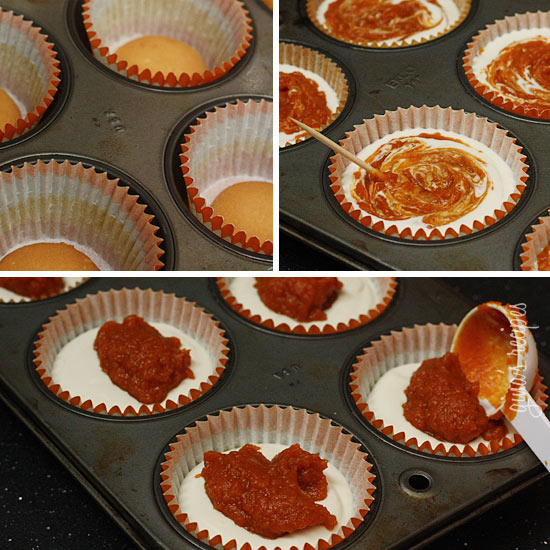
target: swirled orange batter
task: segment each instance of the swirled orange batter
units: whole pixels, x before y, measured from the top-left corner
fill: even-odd
[[[501,94],[515,103],[538,109],[550,109],[550,40],[543,37],[536,37],[512,43],[501,51],[497,58],[492,61],[485,70],[487,83]]]
[[[405,39],[417,33],[431,29],[436,27],[446,19],[445,13],[437,0],[428,0],[424,3],[418,0],[402,0],[397,3],[387,0],[337,0],[330,4],[325,15],[325,25],[334,33],[343,39],[351,40],[355,42],[379,42],[388,40]],[[435,8],[439,8],[441,14],[439,18],[435,17],[425,3]]]
[[[537,256],[537,265],[539,271],[550,271],[550,245],[547,245]]]
[[[280,108],[279,113],[279,131],[288,134],[302,131],[294,122],[290,121],[289,117],[294,118],[316,129],[320,129],[330,118],[331,112],[328,107],[325,93],[319,90],[317,83],[297,71],[292,73],[279,73],[279,90],[280,94],[279,101]]]
[[[483,161],[464,150],[452,147],[434,147],[423,140],[426,139],[448,141],[465,144],[460,140],[434,132],[396,138],[381,146],[365,161],[384,173],[384,178],[379,178],[370,172],[362,175],[360,171],[354,173],[355,182],[351,192],[362,210],[385,220],[402,220],[422,216],[422,221],[430,226],[441,226],[457,220],[474,210],[486,197],[491,184]]]

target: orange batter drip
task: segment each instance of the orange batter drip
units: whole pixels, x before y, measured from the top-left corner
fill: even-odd
[[[428,0],[428,4],[440,9],[442,16],[435,20],[427,6],[418,0],[403,0],[397,4],[387,0],[337,0],[331,3],[325,15],[325,24],[330,30],[343,39],[358,41],[378,42],[388,40],[405,39],[417,33],[434,28],[444,21],[445,14],[437,0]]]
[[[486,70],[487,83],[502,95],[516,103],[539,109],[550,109],[550,41],[542,37],[537,37],[516,42],[503,49],[496,59],[491,62]]]
[[[331,116],[331,112],[328,107],[324,91],[319,91],[317,83],[298,72],[291,73],[279,73],[280,108],[279,117],[279,131],[288,134],[302,131],[297,125],[288,119],[289,116],[316,129],[320,129],[322,125],[326,123]]]
[[[537,263],[539,271],[550,271],[550,245],[547,245],[537,256]]]
[[[482,306],[468,321],[461,330],[461,335],[457,342],[455,351],[458,355],[461,367],[468,380],[479,384],[479,398],[486,399],[497,408],[504,400],[510,386],[509,379],[509,369],[516,364],[517,356],[511,354],[514,351],[512,329],[509,322],[503,314],[495,309]]]
[[[422,138],[454,142],[464,144],[462,141],[436,133],[427,133],[416,136],[396,138],[381,146],[365,161],[384,173],[384,178],[378,178],[369,172],[362,176],[360,171],[354,172],[355,182],[352,194],[358,202],[361,209],[380,218],[388,220],[403,220],[422,215],[422,221],[431,226],[441,226],[459,219],[472,211],[484,200],[490,187],[490,181],[484,167],[485,163],[474,155],[457,148],[435,148],[425,143]]]

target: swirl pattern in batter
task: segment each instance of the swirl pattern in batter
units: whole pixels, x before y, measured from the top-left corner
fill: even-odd
[[[502,50],[498,56],[485,68],[485,80],[488,85],[502,96],[514,103],[541,110],[550,109],[550,38],[539,36],[514,42]]]
[[[345,40],[364,42],[381,42],[391,40],[404,40],[418,33],[434,29],[439,26],[450,24],[446,13],[438,0],[402,0],[398,1],[386,0],[336,0],[329,5],[325,15],[325,25],[336,35]]]
[[[438,227],[460,219],[474,210],[484,201],[492,184],[485,161],[475,154],[475,150],[468,151],[461,147],[454,147],[454,143],[468,146],[462,141],[433,131],[412,136],[397,137],[382,145],[364,161],[383,172],[383,178],[369,172],[355,171],[351,193],[362,210],[384,220],[405,220],[418,217],[429,227]],[[444,147],[437,146],[437,142],[446,142]]]

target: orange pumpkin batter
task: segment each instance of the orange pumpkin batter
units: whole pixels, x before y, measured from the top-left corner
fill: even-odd
[[[62,277],[0,277],[0,287],[4,288],[21,296],[25,296],[35,300],[57,295],[61,293],[64,287],[64,282]]]
[[[279,73],[279,131],[288,134],[293,134],[302,130],[288,118],[291,117],[315,129],[319,129],[329,120],[331,113],[328,107],[325,93],[319,90],[317,83],[297,71],[292,73]]]
[[[537,108],[541,110],[550,109],[550,40],[543,37],[537,37],[514,42],[502,50],[496,59],[491,62],[486,69],[486,76],[488,84],[494,89],[517,105],[523,105],[530,108]]]
[[[431,226],[441,226],[457,220],[474,210],[485,198],[490,188],[490,182],[483,161],[461,149],[452,147],[433,147],[425,143],[422,138],[463,143],[459,140],[436,133],[423,133],[417,136],[396,138],[381,146],[365,161],[383,172],[384,178],[378,177],[371,172],[365,173],[362,178],[360,171],[354,173],[355,183],[352,193],[362,210],[385,220],[402,220],[422,216],[422,221]]]
[[[333,530],[337,522],[335,517],[323,506],[314,502],[327,497],[327,482],[323,472],[328,464],[327,460],[321,459],[319,455],[306,452],[297,444],[285,449],[270,461],[259,452],[258,447],[248,444],[240,449],[226,454],[210,451],[204,454],[204,467],[201,474],[205,481],[205,490],[214,507],[240,526],[261,536],[272,539],[312,526],[321,525]]]
[[[440,9],[442,15],[435,19],[429,9],[419,0],[402,0],[397,3],[387,0],[337,0],[331,3],[325,15],[325,24],[334,34],[343,39],[355,42],[380,42],[390,40],[403,40],[417,33],[434,28],[443,22],[445,16],[438,0],[428,0],[429,5]]]

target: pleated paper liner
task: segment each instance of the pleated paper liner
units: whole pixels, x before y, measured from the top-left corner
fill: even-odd
[[[70,277],[63,277],[64,286],[61,292],[42,296],[39,298],[32,298],[17,294],[12,291],[8,291],[10,295],[5,294],[7,289],[0,286],[0,303],[27,303],[61,295],[66,293],[76,288],[88,280],[88,278],[78,277],[80,278]],[[0,284],[2,280],[0,277]]]
[[[399,443],[416,450],[435,455],[466,457],[485,456],[512,448],[523,441],[522,437],[517,433],[508,432],[502,440],[495,441],[475,440],[466,445],[442,442],[434,447],[428,440],[419,441],[416,437],[411,437],[402,431],[397,433],[393,426],[381,418],[377,418],[368,405],[369,396],[374,386],[383,375],[395,367],[411,363],[420,363],[426,359],[440,357],[451,350],[452,339],[457,329],[456,325],[428,324],[415,326],[392,332],[375,341],[358,356],[352,370],[349,388],[353,399],[364,418],[375,428],[388,437]],[[537,373],[530,393],[541,407],[545,410],[547,401],[546,387],[541,376]],[[388,395],[389,400],[394,396]]]
[[[458,19],[447,27],[439,31],[434,31],[425,38],[419,38],[393,39],[374,42],[368,41],[363,41],[340,36],[337,32],[333,31],[320,21],[317,15],[320,7],[324,0],[307,0],[306,5],[307,14],[312,23],[323,33],[339,41],[364,47],[375,48],[398,48],[418,45],[432,41],[449,33],[462,24],[470,12],[471,6],[471,0],[452,0],[460,12]]]
[[[335,326],[327,322],[306,326],[298,323],[293,328],[286,323],[277,324],[271,318],[262,318],[259,314],[244,307],[235,297],[230,290],[229,279],[225,277],[217,277],[217,283],[218,289],[225,302],[237,313],[249,321],[267,328],[281,332],[306,335],[328,335],[348,331],[370,323],[386,310],[393,298],[397,287],[397,280],[393,277],[370,279],[379,287],[381,298],[372,308],[355,318],[350,318],[340,322]]]
[[[495,21],[495,23],[488,25],[476,35],[468,45],[463,61],[464,68],[466,76],[472,88],[482,97],[497,107],[522,116],[537,119],[550,119],[550,108],[538,108],[527,104],[517,103],[501,94],[493,88],[479,81],[474,72],[473,65],[476,58],[492,41],[510,32],[521,30],[541,28],[550,29],[550,11],[546,12],[538,11],[508,16],[504,19]]]
[[[270,256],[274,253],[272,240],[261,241],[256,235],[249,235],[243,231],[237,231],[231,223],[226,223],[223,217],[215,215],[211,206],[218,195],[225,189],[234,184],[247,181],[273,181],[273,104],[269,101],[239,100],[206,113],[205,118],[199,118],[196,124],[191,127],[191,133],[185,136],[186,143],[182,145],[181,165],[191,211],[198,220],[219,237],[239,247]]]
[[[318,454],[336,468],[346,479],[353,496],[353,514],[345,524],[338,524],[336,532],[328,533],[326,539],[312,540],[305,544],[297,546],[291,541],[265,539],[267,543],[277,543],[276,549],[287,550],[291,547],[300,550],[326,549],[338,544],[349,536],[360,526],[374,499],[374,476],[370,471],[372,467],[367,461],[367,456],[349,434],[344,433],[341,427],[315,413],[289,407],[259,405],[237,407],[208,416],[185,430],[170,447],[162,464],[161,487],[168,508],[183,527],[201,542],[219,549],[258,550],[266,547],[246,542],[242,544],[224,532],[213,532],[201,527],[200,520],[195,519],[191,510],[181,508],[178,498],[178,493],[186,475],[202,462],[204,453],[211,450],[221,452],[241,447],[248,443],[257,445],[273,443],[289,446],[297,443],[306,451]]]
[[[99,414],[113,416],[142,416],[160,413],[182,407],[204,395],[217,383],[226,366],[228,350],[225,334],[213,316],[194,303],[160,291],[144,290],[136,288],[102,292],[80,299],[61,310],[45,324],[35,343],[34,350],[36,370],[46,387],[61,400],[81,409]],[[168,399],[163,402],[149,405],[143,404],[137,409],[132,406],[107,405],[98,397],[87,395],[72,395],[52,378],[52,372],[56,358],[64,346],[78,336],[111,320],[121,322],[126,316],[134,314],[139,316],[151,323],[156,322],[168,324],[182,331],[208,349],[211,361],[208,375],[194,380],[193,386],[187,393],[179,395],[177,400]],[[96,354],[92,347],[88,352]]]
[[[25,112],[16,122],[0,127],[0,142],[8,141],[24,134],[36,126],[53,100],[58,90],[60,70],[53,43],[49,43],[46,35],[30,21],[11,11],[0,9],[0,87],[8,91],[16,101],[20,109],[24,108]]]
[[[251,21],[243,3],[237,0],[146,0],[139,2],[127,0],[85,0],[83,7],[83,20],[94,56],[108,68],[130,79],[162,87],[183,88],[211,83],[227,74],[244,57],[252,39]],[[127,37],[129,42],[138,36],[161,35],[180,40],[197,50],[202,56],[208,69],[202,74],[164,74],[160,71],[153,75],[152,70],[135,65],[128,66],[128,62],[117,58],[115,45]]]
[[[279,48],[280,64],[287,64],[313,72],[323,79],[335,92],[339,99],[339,104],[336,110],[322,127],[317,129],[322,130],[332,124],[341,114],[347,102],[349,90],[347,79],[342,69],[331,59],[319,52],[303,46],[283,42],[279,42]],[[286,143],[284,147],[309,139],[309,135],[304,134],[293,139]]]
[[[508,214],[516,205],[526,187],[528,167],[525,162],[526,156],[522,154],[522,149],[508,132],[486,118],[449,108],[423,106],[419,107],[399,108],[395,111],[387,111],[382,115],[376,115],[353,128],[339,144],[356,155],[364,148],[387,135],[401,130],[426,129],[451,131],[482,143],[494,152],[507,163],[513,173],[515,188],[513,193],[495,210],[488,208],[486,216],[481,214],[470,224],[460,223],[460,219],[452,222],[455,227],[449,227],[442,232],[439,228],[422,227],[415,230],[410,227],[399,230],[391,220],[373,219],[367,212],[355,207],[345,196],[341,179],[344,171],[351,162],[338,153],[331,156],[329,168],[331,187],[337,201],[343,210],[356,221],[366,227],[387,235],[410,240],[432,240],[451,239],[474,233],[494,224]]]
[[[525,237],[526,242],[522,244],[523,253],[520,255],[521,261],[521,270],[526,271],[538,271],[538,266],[537,255],[541,253],[545,247],[550,244],[550,209],[547,215],[539,218],[539,223],[531,227],[532,231]]]
[[[26,163],[21,167],[13,167],[11,172],[0,172],[0,258],[25,245],[42,242],[65,242],[84,252],[101,270],[159,270],[163,265],[161,258],[163,252],[160,247],[162,239],[156,235],[158,228],[153,222],[153,216],[146,213],[146,206],[138,202],[139,196],[131,195],[128,187],[120,185],[118,179],[109,179],[106,173],[98,173],[92,168],[85,168],[81,163],[73,164],[68,161],[60,162],[53,160],[45,162],[39,160],[34,163]]]

